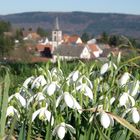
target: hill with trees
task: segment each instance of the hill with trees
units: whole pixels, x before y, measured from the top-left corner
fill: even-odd
[[[47,31],[51,31],[52,30],[54,26],[54,22],[56,17],[59,17],[60,27],[63,31],[64,33],[77,34],[75,33],[81,34],[85,32],[89,33],[91,35],[95,35],[95,36],[99,35],[104,32],[106,32],[109,34],[125,35],[131,37],[135,38],[139,40],[140,38],[140,15],[134,15],[120,14],[100,13],[77,12],[76,12],[26,12],[28,13],[23,13],[15,14],[0,16],[0,20],[5,20],[11,22],[12,26],[16,28],[16,27],[25,28],[31,28],[36,30],[39,26]]]

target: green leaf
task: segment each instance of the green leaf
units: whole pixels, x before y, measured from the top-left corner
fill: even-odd
[[[6,116],[6,113],[8,105],[8,94],[9,90],[10,82],[9,74],[7,73],[4,80],[4,90],[3,95],[2,106],[1,111],[0,126],[0,138],[1,140],[4,136],[5,132]]]
[[[134,126],[124,119],[120,117],[109,112],[107,112],[108,114],[109,115],[118,122],[125,127],[131,131],[135,134],[139,136],[140,136],[140,131],[134,127]]]
[[[19,135],[18,140],[25,140],[26,136],[25,131],[25,124],[23,123],[21,128],[20,131]]]

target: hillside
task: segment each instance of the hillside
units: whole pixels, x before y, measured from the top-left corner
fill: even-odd
[[[32,27],[34,29],[38,28],[36,27],[41,27],[47,30],[52,30],[54,25],[55,17],[59,16],[60,27],[63,31],[65,33],[72,33],[70,34],[87,32],[94,35],[98,35],[104,31],[111,34],[121,34],[129,36],[138,39],[140,39],[140,15],[136,15],[116,14],[110,14],[96,13],[78,12],[30,12],[26,13],[12,14],[10,15],[0,16],[0,19],[6,20],[11,22],[14,27],[21,27],[28,28]]]

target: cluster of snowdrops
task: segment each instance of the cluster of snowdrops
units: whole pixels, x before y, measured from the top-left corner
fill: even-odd
[[[69,137],[72,139],[80,137],[80,133],[87,131],[90,124],[94,124],[94,121],[96,121],[96,125],[99,125],[99,128],[105,131],[109,129],[109,128],[118,127],[118,123],[116,118],[125,120],[129,123],[133,125],[138,125],[140,120],[139,105],[139,85],[140,87],[139,75],[133,75],[133,71],[126,65],[122,65],[120,61],[120,53],[115,61],[110,60],[101,64],[101,66],[97,66],[95,61],[89,68],[82,62],[75,67],[71,73],[65,73],[66,69],[61,69],[61,64],[53,68],[39,67],[36,73],[30,77],[26,79],[21,87],[17,89],[17,91],[8,98],[8,106],[6,115],[7,117],[7,127],[9,127],[12,122],[14,116],[18,120],[17,128],[21,127],[26,117],[27,125],[30,121],[31,136],[36,133],[42,135],[44,134],[49,130],[51,137],[58,139],[64,139],[65,137]],[[105,134],[111,138],[111,132]]]

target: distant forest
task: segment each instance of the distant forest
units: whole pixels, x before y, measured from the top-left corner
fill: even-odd
[[[47,31],[51,31],[52,30],[54,26],[55,18],[58,17],[59,19],[60,27],[63,31],[64,33],[75,34],[81,34],[85,32],[86,32],[94,36],[97,36],[104,32],[107,32],[108,34],[123,35],[134,38],[138,40],[140,40],[140,15],[136,15],[116,14],[109,14],[97,13],[77,12],[31,12],[27,13],[23,13],[0,16],[1,21],[2,20],[10,21],[13,27],[27,28],[31,28],[35,30],[39,27],[43,28]]]

